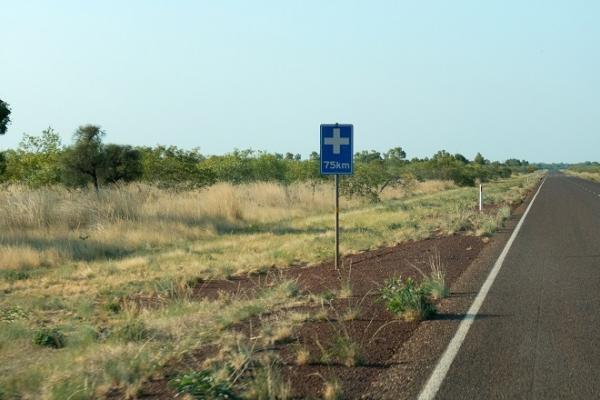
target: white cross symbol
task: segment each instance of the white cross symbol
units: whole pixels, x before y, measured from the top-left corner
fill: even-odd
[[[340,150],[340,146],[343,145],[349,145],[349,138],[342,138],[340,135],[340,128],[333,128],[333,137],[326,137],[324,140],[324,144],[327,145],[332,145],[333,147],[333,154],[339,155],[341,151]]]

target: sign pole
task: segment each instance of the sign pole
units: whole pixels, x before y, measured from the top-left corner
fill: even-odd
[[[335,269],[338,270],[340,266],[340,262],[339,245],[340,242],[339,237],[339,174],[335,174],[335,245],[336,249],[335,252]]]

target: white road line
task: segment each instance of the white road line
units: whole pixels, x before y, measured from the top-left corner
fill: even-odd
[[[544,179],[509,239],[502,252],[497,260],[464,318],[461,322],[455,334],[444,353],[440,359],[426,384],[423,388],[418,398],[420,400],[433,400],[441,386],[463,342],[481,307],[503,264],[506,257],[521,228],[545,181]]]

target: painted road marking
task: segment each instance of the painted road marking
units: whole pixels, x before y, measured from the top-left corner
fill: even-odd
[[[457,331],[440,359],[426,384],[422,390],[418,398],[420,400],[433,400],[441,386],[458,352],[486,297],[498,274],[503,265],[504,261],[524,222],[542,187],[545,182],[545,179],[538,189],[509,239],[502,252],[493,267],[468,311],[458,327]]]

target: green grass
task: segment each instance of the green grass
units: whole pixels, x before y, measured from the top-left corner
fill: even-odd
[[[428,319],[436,313],[435,307],[432,302],[426,289],[419,285],[411,278],[406,278],[404,281],[401,277],[388,279],[380,291],[381,298],[389,311],[399,316],[406,321],[418,321]]]

